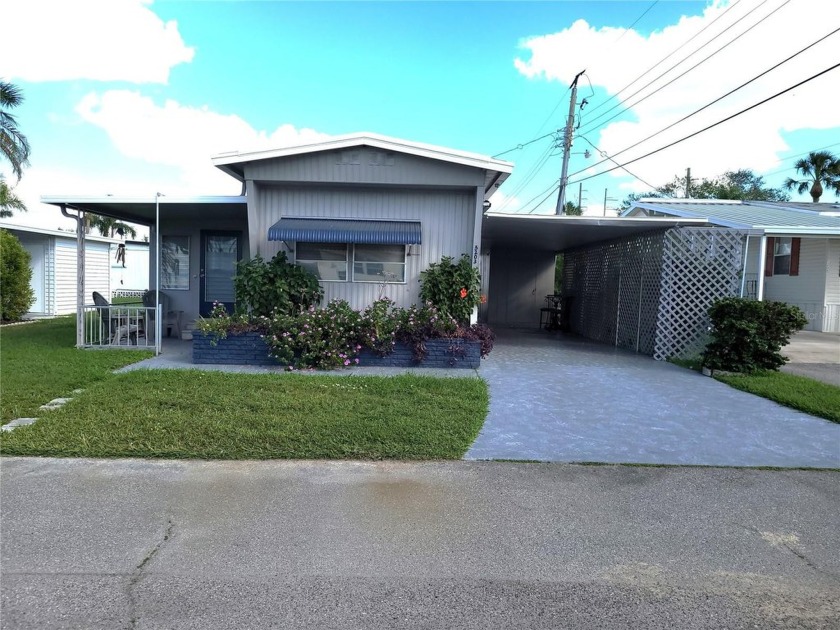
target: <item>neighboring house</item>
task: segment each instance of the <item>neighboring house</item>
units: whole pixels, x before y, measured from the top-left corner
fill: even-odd
[[[26,315],[31,316],[62,315],[76,312],[77,302],[77,242],[76,233],[16,225],[0,222],[0,228],[5,229],[18,238],[31,257],[32,277],[30,283],[36,300]],[[87,235],[85,242],[85,303],[90,303],[92,292],[97,291],[106,296],[110,296],[111,287],[110,274],[110,248],[117,243],[116,239]]]
[[[114,292],[123,291],[132,295],[146,290],[150,287],[149,265],[149,243],[142,241],[126,241],[111,245],[111,266],[110,277],[111,287]]]
[[[746,235],[742,288],[745,296],[794,304],[803,310],[808,320],[806,329],[825,332],[840,332],[840,203],[808,203],[675,199],[641,199],[623,215],[627,217],[663,217],[702,218],[717,227],[743,231]]]

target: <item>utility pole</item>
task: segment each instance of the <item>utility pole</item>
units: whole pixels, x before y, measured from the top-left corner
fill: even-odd
[[[689,166],[686,170],[686,174],[685,197],[687,198],[691,198],[690,190],[691,182],[691,169]]]
[[[582,182],[580,182],[579,185],[578,206],[578,208],[582,215]]]
[[[608,190],[606,187],[605,189],[603,207],[603,216],[606,217],[607,201],[611,200],[615,201],[617,199],[613,198],[610,198],[606,195],[608,195]]]
[[[560,215],[565,213],[566,188],[568,176],[568,166],[572,141],[574,121],[574,112],[576,104],[577,87],[577,83],[580,77],[586,71],[584,70],[576,75],[571,85],[571,91],[570,104],[567,121],[565,129],[563,147],[563,158],[559,192],[556,208],[556,214]]]

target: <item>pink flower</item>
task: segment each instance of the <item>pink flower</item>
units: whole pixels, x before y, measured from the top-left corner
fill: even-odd
[[[345,359],[344,361],[344,365],[347,366],[351,365],[350,364],[350,360],[349,359]]]

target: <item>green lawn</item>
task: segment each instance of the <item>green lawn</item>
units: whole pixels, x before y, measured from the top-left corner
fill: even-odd
[[[296,458],[393,459],[453,459],[462,457],[479,432],[488,410],[489,400],[486,382],[475,378],[436,378],[408,375],[386,378],[380,377],[273,374],[250,375],[186,370],[143,370],[114,376],[106,381],[89,383],[84,393],[59,410],[41,413],[39,422],[0,435],[0,447],[5,455],[235,459]]]
[[[769,399],[789,407],[836,422],[840,424],[840,388],[812,379],[783,372],[768,371],[750,374],[715,375],[716,379],[731,386]]]
[[[153,355],[150,351],[130,350],[79,350],[75,348],[75,316],[69,316],[17,326],[5,326],[0,329],[0,408],[3,424],[15,418],[37,416],[38,407],[55,398],[69,396],[74,389],[87,387],[96,382],[113,378],[113,370]]]

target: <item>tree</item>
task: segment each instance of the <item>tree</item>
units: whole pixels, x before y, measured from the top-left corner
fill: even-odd
[[[16,117],[7,111],[18,106],[23,102],[23,96],[21,90],[13,84],[0,80],[0,151],[11,164],[13,173],[19,182],[22,176],[23,168],[29,164],[30,146],[26,137],[18,128]]]
[[[26,206],[14,193],[12,188],[7,185],[4,177],[0,173],[0,218],[12,217],[14,211],[26,211]]]
[[[578,205],[571,201],[567,201],[564,206],[564,214],[568,216],[582,216],[582,208]]]
[[[756,175],[751,169],[741,169],[733,171],[727,171],[722,175],[712,179],[703,178],[699,182],[693,180],[690,191],[692,198],[702,199],[750,200],[755,201],[787,201],[790,197],[780,189],[773,188],[766,186],[763,177]],[[685,178],[676,175],[671,182],[659,187],[654,192],[628,195],[622,203],[622,209],[626,210],[636,201],[642,198],[650,198],[676,197],[685,191]]]
[[[16,237],[7,231],[0,229],[0,318],[4,321],[18,321],[28,310],[36,298],[30,285],[32,271],[30,266],[31,256]]]
[[[123,234],[128,233],[132,238],[136,238],[136,230],[130,225],[113,218],[94,214],[86,214],[88,227],[97,229],[102,236],[113,237],[118,233]]]
[[[818,202],[824,191],[823,185],[832,189],[840,196],[840,160],[830,152],[826,151],[810,152],[807,158],[802,158],[795,163],[795,168],[798,174],[804,175],[804,179],[798,180],[791,178],[787,178],[784,183],[784,187],[789,190],[796,189],[799,194],[803,194],[808,191],[814,203]]]

